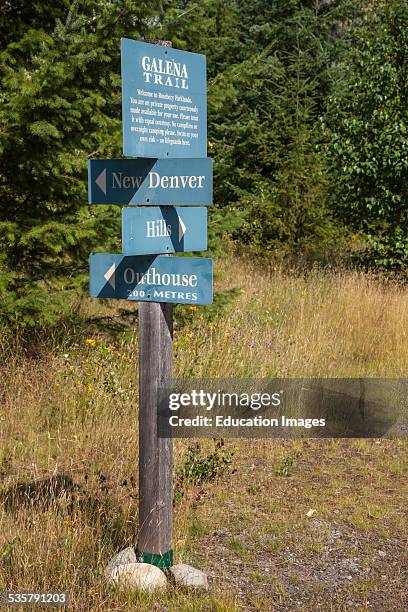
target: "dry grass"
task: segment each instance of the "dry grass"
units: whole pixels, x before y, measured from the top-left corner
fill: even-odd
[[[322,274],[319,270],[305,277],[290,275],[279,269],[263,270],[244,262],[222,272],[223,286],[242,287],[238,308],[233,308],[223,320],[214,325],[204,326],[199,319],[190,329],[192,336],[183,335],[178,344],[178,372],[182,375],[193,372],[196,377],[226,376],[255,377],[290,376],[353,377],[357,376],[404,377],[408,369],[408,291],[396,285],[386,286],[373,277],[356,272]]]
[[[408,608],[404,550],[407,536],[407,443],[403,441],[264,441],[257,443],[241,440],[226,445],[235,452],[231,473],[204,487],[189,487],[175,510],[175,550],[177,560],[194,562],[207,569],[214,579],[214,590],[206,596],[173,591],[157,598],[111,591],[106,585],[101,571],[112,554],[137,540],[137,335],[127,333],[114,341],[99,333],[55,352],[43,352],[36,358],[9,357],[1,366],[0,459],[0,584],[2,589],[67,589],[72,595],[72,610],[221,610],[321,609],[402,610]],[[244,288],[236,303],[222,316],[210,323],[199,310],[186,309],[194,318],[175,332],[176,373],[185,377],[364,376],[405,377],[408,369],[408,290],[397,286],[388,286],[359,273],[325,274],[317,271],[304,278],[278,270],[262,270],[241,261],[229,261],[219,265],[219,286]],[[342,561],[357,557],[359,570],[350,579],[342,576]],[[276,475],[287,457],[292,457],[293,473],[287,477]],[[175,442],[176,463],[182,464],[187,444]],[[87,309],[109,311],[111,306],[88,302]],[[305,517],[310,507],[318,510],[312,519]],[[213,442],[202,442],[203,448],[213,448]],[[390,595],[384,599],[384,583]]]

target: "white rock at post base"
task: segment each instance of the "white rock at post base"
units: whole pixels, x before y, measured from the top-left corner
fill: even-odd
[[[186,564],[178,564],[169,568],[169,576],[170,578],[176,586],[187,588],[208,589],[208,577],[204,572]]]
[[[109,562],[105,570],[105,574],[109,581],[111,576],[113,569],[121,565],[138,562],[135,551],[134,547],[129,547],[124,549],[115,555]]]
[[[145,563],[127,563],[114,566],[112,570],[107,576],[110,583],[125,588],[150,592],[158,590],[164,591],[167,587],[167,580],[163,571],[159,568],[153,565]]]

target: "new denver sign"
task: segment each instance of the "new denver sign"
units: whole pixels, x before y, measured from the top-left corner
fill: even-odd
[[[212,161],[209,157],[201,159],[165,159],[133,159],[89,160],[88,165],[88,203],[97,204],[187,205],[210,205],[212,201]]]

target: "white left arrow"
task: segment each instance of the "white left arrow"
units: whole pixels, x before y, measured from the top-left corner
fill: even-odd
[[[181,241],[187,229],[181,217],[179,215],[179,241]]]
[[[104,277],[115,291],[115,271],[116,267],[114,262],[112,265],[107,271],[104,275]]]
[[[98,186],[103,192],[106,196],[106,167],[99,175],[95,180],[95,181]]]

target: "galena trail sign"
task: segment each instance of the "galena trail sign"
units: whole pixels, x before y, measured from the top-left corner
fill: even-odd
[[[88,161],[88,199],[90,204],[159,205],[203,205],[208,206],[212,204],[212,162],[211,158],[175,159],[146,159],[117,159],[107,160],[97,159]]]
[[[96,297],[123,299],[139,301],[164,302],[190,304],[210,304],[212,300],[212,260],[207,258],[181,258],[162,256],[131,256],[98,253],[90,255],[90,295]]]
[[[122,208],[122,253],[135,255],[197,251],[203,251],[207,249],[207,209],[203,207],[171,207],[167,206],[157,207]]]
[[[206,157],[207,151],[206,57],[202,55],[147,43],[123,38],[121,44],[122,104],[123,138],[123,151],[125,156],[136,157],[181,158]]]

